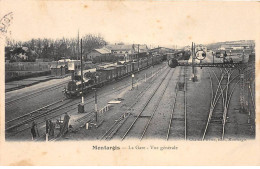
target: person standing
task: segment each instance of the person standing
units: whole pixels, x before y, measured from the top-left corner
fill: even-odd
[[[60,134],[57,136],[62,136],[68,132],[68,128],[70,117],[66,112],[65,114],[62,127]]]
[[[55,137],[54,136],[54,130],[55,126],[53,122],[50,120],[49,123],[49,128],[50,126],[49,132],[49,136]]]
[[[65,112],[64,121],[64,133],[63,134],[67,133],[69,128],[69,124],[70,116],[66,113]]]
[[[49,119],[48,121],[45,117],[46,125],[46,141],[48,141],[49,133],[50,126],[49,123]]]
[[[39,136],[39,135],[36,122],[34,120],[32,123],[31,130],[32,140],[35,140],[36,137]]]

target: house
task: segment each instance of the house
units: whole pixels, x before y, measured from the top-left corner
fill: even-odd
[[[106,57],[110,56],[111,52],[109,49],[105,48],[102,48],[98,49],[94,49],[89,53],[87,55],[86,59],[89,60],[96,60],[105,61],[106,59]]]
[[[111,55],[113,55],[117,57],[123,58],[127,60],[130,60],[136,58],[138,53],[141,54],[139,55],[146,54],[148,52],[148,48],[147,45],[139,45],[135,44],[129,45],[120,44],[117,44],[113,45],[108,45],[104,47],[108,49],[111,51]]]
[[[116,56],[123,56],[123,57],[127,55],[133,54],[134,52],[133,46],[131,45],[116,44],[114,45],[108,45],[104,47],[111,51],[111,55],[112,54]]]
[[[137,52],[142,53],[147,53],[149,49],[148,49],[147,45],[143,44],[144,45],[138,44],[140,45],[136,44],[133,44],[133,46],[135,53],[139,53]]]
[[[134,54],[134,58],[138,58],[139,56],[139,58],[146,57],[148,54],[149,50],[147,46],[148,45],[142,44],[144,45],[140,44],[133,44],[134,52],[135,56]]]
[[[150,48],[149,52],[155,54],[159,54],[174,53],[175,51],[175,50],[170,48],[162,47],[159,47],[151,49]]]

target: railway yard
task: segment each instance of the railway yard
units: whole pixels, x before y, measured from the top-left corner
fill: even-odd
[[[241,71],[238,67],[193,67],[189,65],[178,66],[174,68],[170,68],[167,61],[163,61],[153,66],[148,66],[141,70],[110,82],[97,89],[97,104],[95,109],[95,91],[88,91],[84,96],[84,113],[79,113],[79,104],[82,104],[82,97],[67,98],[63,93],[64,89],[70,80],[70,76],[60,79],[54,79],[17,90],[11,91],[5,93],[5,135],[7,141],[32,141],[31,128],[33,123],[37,124],[37,137],[33,141],[99,140],[137,140],[158,139],[168,141],[174,140],[203,141],[249,139],[255,139],[255,63],[251,59],[243,68],[244,73],[242,78]],[[61,128],[58,124],[63,122],[65,114],[69,115],[68,131],[64,133],[61,132]],[[51,134],[46,137],[46,120],[51,121],[54,125],[54,134]],[[198,79],[194,81],[194,71]],[[207,59],[212,60],[207,53]]]

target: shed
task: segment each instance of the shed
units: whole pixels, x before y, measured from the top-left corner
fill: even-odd
[[[105,58],[111,54],[111,51],[110,50],[105,48],[100,48],[102,49],[96,49],[92,50],[88,55],[87,53],[87,59],[89,60],[104,61],[107,59]]]
[[[66,67],[62,65],[54,65],[56,66],[52,65],[51,68],[51,75],[56,76],[64,76],[66,73]]]

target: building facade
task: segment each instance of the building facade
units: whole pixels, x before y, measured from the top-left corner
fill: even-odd
[[[102,49],[96,49],[92,50],[89,54],[87,54],[86,60],[97,61],[103,61],[107,60],[107,56],[108,58],[111,54],[111,51],[109,49],[105,48],[100,48]]]

